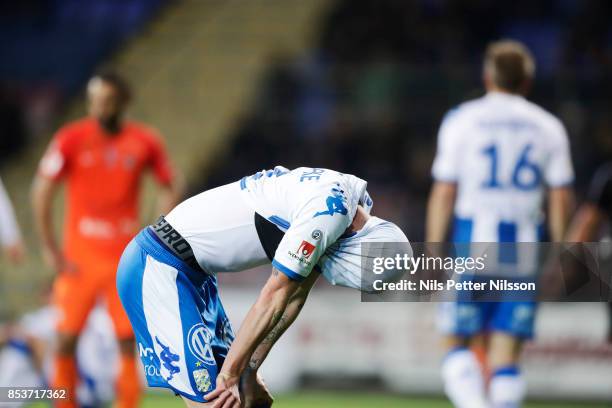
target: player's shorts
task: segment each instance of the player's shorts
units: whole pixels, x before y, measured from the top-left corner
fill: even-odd
[[[490,332],[503,332],[519,338],[528,339],[533,337],[535,317],[537,308],[537,304],[533,302],[503,301],[493,302],[481,302],[457,301],[443,303],[439,310],[439,327],[444,334],[465,337],[471,337],[478,334]]]
[[[77,335],[82,331],[90,313],[97,303],[101,300],[106,308],[111,319],[118,339],[130,339],[134,337],[129,320],[122,307],[116,288],[116,271],[120,253],[116,257],[108,255],[104,256],[86,255],[81,254],[77,257],[68,255],[69,260],[77,269],[73,271],[62,271],[55,280],[53,288],[53,304],[60,311],[57,323],[57,330],[62,333]]]
[[[535,294],[528,292],[513,291],[489,292],[467,291],[457,291],[457,301],[444,303],[440,308],[438,319],[440,330],[445,334],[463,337],[471,337],[478,334],[490,332],[503,332],[519,338],[528,339],[533,337],[537,303],[531,299],[535,299]],[[462,279],[477,282],[486,282],[491,277],[484,277],[464,276]],[[527,281],[523,279],[515,279],[515,281]]]
[[[149,387],[165,387],[191,400],[205,402],[204,395],[214,389],[217,374],[226,356],[234,336],[219,297],[216,277],[196,271],[176,256],[146,228],[127,246],[120,260],[117,276],[117,286],[120,297],[136,335],[137,345]]]

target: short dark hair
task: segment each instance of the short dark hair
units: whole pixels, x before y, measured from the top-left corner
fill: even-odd
[[[98,79],[104,82],[112,85],[117,91],[122,102],[126,104],[130,102],[132,98],[132,93],[131,88],[128,82],[122,75],[115,71],[110,69],[106,69],[97,72],[90,80]]]
[[[521,91],[527,81],[531,80],[535,74],[535,64],[533,56],[526,46],[519,42],[511,40],[504,40],[490,43],[486,50],[484,64],[484,70],[496,86],[510,92],[517,93]]]

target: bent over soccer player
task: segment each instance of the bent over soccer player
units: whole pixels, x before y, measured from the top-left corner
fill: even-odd
[[[322,273],[332,284],[361,288],[361,242],[398,242],[407,244],[408,240],[396,225],[368,214],[373,203],[366,191],[366,182],[354,176],[319,168],[299,168],[289,171],[281,166],[196,195],[180,204],[156,224],[145,229],[127,246],[119,265],[117,283],[120,297],[134,329],[149,386],[166,387],[181,395],[188,406],[211,406],[210,400],[218,397],[216,405],[239,406],[238,381],[242,377],[246,406],[270,406],[273,401],[255,374],[271,347],[296,317],[318,275]],[[273,272],[247,316],[229,353],[234,336],[218,295],[215,273],[242,270],[269,262],[273,264]]]

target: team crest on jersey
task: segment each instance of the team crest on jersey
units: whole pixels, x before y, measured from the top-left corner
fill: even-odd
[[[191,353],[199,360],[209,365],[214,365],[215,363],[214,355],[211,347],[211,343],[213,335],[202,323],[198,323],[191,328],[188,334],[188,346]]]
[[[324,215],[328,215],[332,216],[336,213],[343,215],[347,215],[348,211],[345,205],[346,198],[343,190],[339,188],[332,188],[331,195],[327,197],[326,201],[327,209],[325,210],[316,212],[313,218]]]
[[[204,368],[204,369],[193,370],[193,376],[196,386],[197,390],[200,392],[206,392],[210,390],[212,384],[208,370]]]

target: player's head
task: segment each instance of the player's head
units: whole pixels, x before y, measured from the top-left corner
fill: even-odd
[[[399,253],[412,256],[412,249],[406,236],[398,226],[391,222],[371,216],[362,229],[352,236],[338,239],[331,247],[332,251],[326,251],[318,264],[324,276],[331,284],[350,287],[366,291],[371,291],[373,280],[380,279],[387,281],[394,280],[405,271],[392,268],[379,275],[372,272],[373,259],[392,257]]]
[[[131,97],[131,92],[127,81],[117,73],[112,71],[104,71],[97,74],[90,79],[87,86],[87,92],[89,104],[89,114],[100,122],[105,129],[111,132],[115,132],[119,129],[119,125],[124,112]]]
[[[530,51],[524,45],[519,42],[510,40],[504,40],[491,43],[488,47],[485,54],[483,70],[483,78],[487,91],[499,91],[517,94],[527,94],[535,74],[535,64],[534,59]]]

